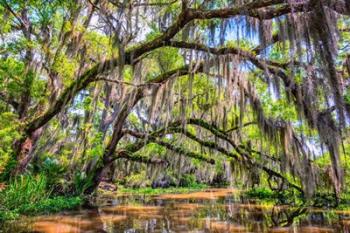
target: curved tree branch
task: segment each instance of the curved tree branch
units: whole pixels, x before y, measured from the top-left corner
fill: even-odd
[[[132,136],[137,138],[144,139],[148,142],[152,142],[164,147],[181,155],[200,160],[211,164],[215,164],[215,160],[206,156],[190,151],[182,147],[174,145],[174,144],[160,140],[156,137],[152,135],[139,132],[137,132],[129,130],[124,130],[124,133]]]
[[[198,154],[188,151],[183,148],[175,146],[169,143],[157,140],[155,135],[162,136],[166,134],[170,134],[179,133],[184,135],[190,139],[197,142],[201,145],[215,150],[229,157],[234,158],[238,162],[248,167],[252,167],[260,169],[265,172],[270,176],[273,176],[281,179],[286,184],[302,193],[304,192],[300,187],[292,183],[285,177],[281,174],[253,160],[250,156],[248,151],[242,149],[245,147],[235,146],[239,149],[238,154],[231,152],[214,142],[202,140],[183,128],[173,127],[168,128],[164,128],[155,132],[151,134],[147,134],[136,132],[129,130],[124,130],[124,133],[131,135],[138,138],[142,138],[148,141],[154,142],[180,154],[193,158],[195,158],[211,163]],[[200,126],[208,126],[209,124],[202,120],[198,121],[192,119],[192,123],[193,122],[201,122]],[[214,127],[210,127],[211,132],[219,132],[222,131]],[[170,124],[171,125],[178,125],[178,121]],[[209,160],[214,163],[215,160]]]
[[[171,39],[188,23],[196,19],[201,19],[224,18],[237,16],[242,14],[242,12],[252,12],[256,9],[285,3],[285,0],[265,0],[261,1],[255,1],[251,3],[236,7],[224,9],[206,11],[204,10],[184,8],[175,21],[162,35],[150,41],[125,50],[125,64],[131,64],[139,57],[146,53],[163,46]],[[96,64],[86,71],[73,82],[70,86],[63,90],[62,94],[58,98],[44,113],[39,113],[39,115],[33,119],[27,119],[28,123],[26,124],[25,131],[28,136],[31,132],[47,123],[53,117],[68,103],[72,100],[77,93],[88,86],[92,82],[96,81],[97,76],[113,69],[118,66],[119,58],[114,58]],[[281,8],[284,10],[278,10],[278,13],[275,13],[275,17],[279,15],[289,13],[291,9]]]

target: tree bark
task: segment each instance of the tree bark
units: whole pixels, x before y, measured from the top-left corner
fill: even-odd
[[[36,143],[42,134],[43,132],[43,128],[41,127],[33,132],[30,136],[26,137],[19,141],[18,142],[17,144],[19,144],[18,149],[17,163],[15,168],[12,172],[12,175],[15,176],[24,173],[28,165],[32,159],[34,155],[33,150]]]

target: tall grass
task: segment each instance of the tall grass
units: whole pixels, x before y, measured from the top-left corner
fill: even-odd
[[[34,176],[21,176],[12,181],[3,192],[0,193],[0,205],[4,206],[7,210],[13,210],[25,205],[39,202],[46,199],[50,196],[50,191],[47,190],[47,182],[46,178],[42,175]]]
[[[81,204],[82,200],[80,197],[66,197],[62,196],[50,197],[51,191],[48,187],[49,186],[46,177],[41,174],[36,176],[22,176],[12,180],[4,190],[0,192],[0,222],[17,218],[22,214],[30,215],[57,212],[64,210],[77,208]]]

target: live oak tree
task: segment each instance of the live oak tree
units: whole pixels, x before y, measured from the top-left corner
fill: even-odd
[[[310,197],[322,186],[328,186],[320,179],[326,173],[337,196],[342,191],[344,172],[341,165],[341,145],[347,134],[349,105],[349,57],[348,53],[350,4],[341,0],[273,0],[169,1],[133,0],[19,1],[1,0],[0,95],[0,124],[1,160],[5,179],[24,173],[30,164],[42,153],[58,154],[64,149],[70,151],[71,171],[76,167],[85,174],[87,184],[83,192],[93,193],[107,170],[117,160],[125,159],[164,166],[168,161],[142,156],[141,151],[151,143],[166,148],[167,152],[213,164],[222,156],[229,158],[236,166],[254,178],[260,172],[265,173],[271,187],[279,189],[293,188]],[[315,160],[321,156],[329,156],[332,165],[326,169],[319,167]]]

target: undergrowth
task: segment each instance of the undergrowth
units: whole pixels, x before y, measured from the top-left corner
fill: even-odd
[[[21,176],[10,182],[7,186],[0,194],[0,221],[10,220],[18,218],[21,215],[29,215],[53,213],[68,209],[73,209],[82,204],[82,198],[76,197],[55,196],[51,194],[51,190],[48,189],[47,184],[47,179],[42,175],[32,176],[26,175],[28,176]]]
[[[150,187],[142,188],[127,188],[120,186],[118,186],[118,192],[121,193],[145,195],[158,195],[163,194],[182,193],[188,193],[194,191],[202,190],[207,188],[210,187],[204,184],[198,184],[196,183],[189,187],[179,187],[159,188],[154,188]]]

